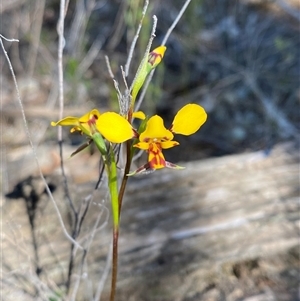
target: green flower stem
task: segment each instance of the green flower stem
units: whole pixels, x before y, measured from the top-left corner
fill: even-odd
[[[119,207],[118,194],[117,171],[117,167],[113,150],[108,151],[106,147],[105,143],[100,133],[96,132],[97,133],[93,134],[93,139],[103,158],[105,164],[105,168],[108,176],[108,183],[110,194],[112,206],[113,218],[113,222],[114,228],[118,228],[119,224]]]
[[[118,227],[114,227],[113,232],[113,250],[112,275],[111,288],[110,301],[114,301],[116,289],[117,277],[118,255],[118,245],[119,229],[119,225]],[[128,178],[127,174],[129,173],[132,159],[132,154],[133,154],[131,145],[130,141],[127,141],[126,143],[127,157],[125,169],[120,189],[119,191],[117,208],[118,209],[114,211],[116,212],[118,211],[118,222],[120,217],[123,197],[125,192],[126,187]]]
[[[109,164],[106,165],[108,171],[109,187],[111,198],[113,217],[113,252],[112,267],[111,290],[110,301],[114,301],[116,289],[117,280],[118,262],[118,248],[119,226],[119,205],[118,196],[117,173],[117,168],[116,164],[113,150],[111,149],[109,156],[110,157]]]
[[[113,150],[111,149],[109,156],[110,158],[109,162],[110,164],[111,165],[107,164],[106,165],[108,172],[109,187],[112,205],[113,217],[113,222],[114,228],[118,228],[119,226],[119,206],[118,193],[117,172],[117,166],[116,164]]]
[[[116,164],[113,150],[107,151],[105,143],[100,133],[96,133],[93,135],[93,139],[103,158],[108,178],[108,183],[110,194],[112,207],[113,219],[113,252],[112,267],[111,290],[110,301],[114,301],[115,296],[117,279],[118,261],[118,248],[119,226],[119,204],[118,195],[117,172],[117,166]]]

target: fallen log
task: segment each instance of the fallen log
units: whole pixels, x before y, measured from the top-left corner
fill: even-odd
[[[119,255],[118,301],[136,301],[247,300],[296,300],[299,280],[299,155],[295,148],[289,145],[280,145],[267,155],[264,151],[209,159],[182,164],[187,168],[181,171],[165,170],[152,174],[130,179],[122,212]],[[90,283],[102,277],[105,269],[111,234],[107,211],[109,203],[103,201],[104,195],[99,191],[94,193],[79,241],[84,243],[98,217],[101,229],[96,232],[83,269],[76,269],[73,279],[74,283],[81,275],[80,298],[75,300],[92,300],[88,298],[96,288]],[[37,215],[36,227],[41,270],[56,283],[64,282],[68,260],[70,243],[66,240],[57,221],[57,216],[50,203],[45,201]],[[23,265],[29,268],[33,261],[28,257],[30,236],[24,213],[25,209],[16,202],[6,202],[4,220],[5,227],[4,232],[8,235],[17,224],[22,226],[22,242],[27,246],[23,250]],[[12,241],[4,241],[3,257],[10,269],[17,269]],[[82,184],[81,188],[71,188],[81,202],[91,189],[91,184]],[[66,203],[60,202],[59,207],[67,223],[69,214]],[[108,300],[110,279],[107,280],[101,300]],[[63,199],[59,188],[54,193],[57,200]],[[72,174],[73,165],[70,163],[68,172]],[[78,250],[77,263],[82,258]],[[81,163],[77,162],[76,169],[80,168]]]

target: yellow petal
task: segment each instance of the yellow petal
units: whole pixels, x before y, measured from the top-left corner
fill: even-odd
[[[136,144],[133,146],[139,148],[143,150],[148,150],[149,146],[149,143],[145,142],[140,142]]]
[[[205,122],[207,118],[207,115],[204,109],[200,106],[196,104],[188,104],[179,110],[175,117],[173,121],[173,123],[170,129],[173,133],[185,135],[190,135],[196,132]]]
[[[109,141],[113,143],[121,143],[134,137],[134,132],[130,123],[123,117],[116,113],[112,112],[108,112],[101,114],[96,122],[96,127],[99,132]]]
[[[175,141],[171,140],[173,141],[169,141],[161,142],[161,147],[164,149],[172,148],[173,147],[179,145],[179,142]]]
[[[57,125],[66,126],[78,126],[79,124],[79,118],[77,117],[67,116],[69,117],[66,117],[62,119],[57,122],[51,122],[51,125],[54,126],[59,126]]]
[[[142,111],[136,111],[138,112],[134,112],[132,116],[134,117],[132,118],[135,118],[143,120],[147,117],[146,116]]]
[[[160,116],[156,115],[154,116],[153,116],[148,120],[147,125],[145,130],[140,136],[139,140],[142,142],[148,142],[150,138],[151,139],[166,140],[172,140],[173,138],[173,134],[168,130],[164,127],[163,120]]]

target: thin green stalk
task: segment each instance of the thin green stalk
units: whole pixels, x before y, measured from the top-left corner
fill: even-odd
[[[117,173],[117,168],[113,151],[111,150],[107,166],[108,177],[109,183],[109,187],[111,199],[113,216],[113,250],[112,269],[111,286],[110,301],[114,301],[116,290],[117,279],[118,263],[118,254],[119,220],[119,205],[118,196]]]
[[[110,301],[114,301],[116,290],[117,277],[118,265],[118,249],[119,227],[119,222],[115,228],[115,224],[114,222],[113,237],[113,252],[112,265],[112,269],[111,288]],[[118,198],[117,208],[113,211],[118,214],[118,216],[114,216],[114,219],[119,220],[121,212],[122,202],[125,191],[128,178],[127,174],[129,173],[131,162],[132,157],[131,150],[131,145],[130,141],[127,141],[126,145],[127,155],[127,159],[124,173],[119,193]],[[112,190],[115,191],[117,190]]]
[[[116,164],[113,150],[111,148],[109,158],[110,156],[109,164],[106,163],[108,175],[109,185],[110,194],[111,198],[113,215],[113,223],[114,227],[118,228],[119,226],[119,207],[118,194],[117,173],[117,168]]]
[[[119,227],[119,218],[120,214],[119,207],[118,188],[117,181],[117,166],[115,160],[114,153],[111,149],[110,154],[110,159],[109,182],[109,186],[112,204],[113,216],[113,250],[112,269],[111,288],[110,301],[114,301],[116,290],[117,279],[118,263],[118,249]]]
[[[111,286],[110,301],[114,301],[116,290],[117,279],[118,263],[118,248],[119,226],[119,205],[118,194],[117,171],[117,165],[116,165],[114,153],[112,149],[108,150],[107,149],[104,142],[102,136],[98,133],[93,134],[93,139],[97,147],[101,153],[105,164],[105,168],[107,173],[108,179],[108,183],[110,194],[112,207],[113,221],[113,248],[112,271]]]
[[[112,272],[111,293],[110,297],[110,301],[114,301],[116,289],[117,276],[118,256],[118,249],[119,227],[119,223],[118,226],[113,228],[113,253]],[[119,222],[121,212],[122,204],[123,199],[128,179],[127,173],[128,174],[129,173],[132,159],[132,149],[131,142],[127,140],[126,145],[126,150],[127,156],[125,168],[123,177],[118,197],[118,220]],[[114,211],[117,212],[117,210]]]
[[[114,301],[116,289],[117,280],[118,260],[118,244],[119,222],[119,210],[118,197],[117,176],[117,172],[116,165],[115,161],[112,161],[110,166],[109,179],[109,186],[111,198],[113,215],[113,252],[112,267],[111,290],[110,301]],[[113,152],[111,151],[112,152],[112,156],[110,157],[114,156]]]

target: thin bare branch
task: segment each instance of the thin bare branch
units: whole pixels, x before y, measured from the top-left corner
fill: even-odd
[[[121,92],[119,88],[119,84],[117,80],[115,78],[111,68],[108,56],[105,56],[105,59],[108,71],[110,76],[113,80],[114,85],[116,92],[117,90],[118,103],[119,101],[120,114],[124,116],[127,115],[129,109],[130,101],[130,95],[127,84],[124,72],[122,65],[121,68],[123,80],[126,88],[124,95]]]
[[[296,8],[289,5],[289,1],[281,0],[274,0],[275,3],[288,14],[294,18],[298,21],[300,21],[300,13],[299,9]],[[298,3],[299,5],[299,2]]]
[[[9,42],[19,42],[19,40],[17,39],[9,39],[0,34],[0,37],[5,40]]]
[[[137,153],[137,154],[134,155],[132,159],[132,163],[133,162],[140,158],[144,152],[143,150],[139,150]]]
[[[90,234],[89,235],[84,251],[82,255],[81,263],[80,264],[76,282],[75,282],[72,294],[70,301],[75,301],[82,277],[83,271],[84,266],[86,262],[86,257],[90,249],[92,243],[94,239],[95,234],[106,226],[108,221],[109,213],[107,208],[101,204],[98,205],[101,206],[101,210],[97,217],[92,230]],[[102,217],[104,211],[108,212],[107,213],[105,221],[102,223],[100,227],[98,226]]]
[[[128,113],[130,108],[131,102],[131,97],[130,92],[128,88],[128,86],[125,75],[125,72],[122,65],[121,68],[122,78],[125,86],[125,90],[124,94],[119,97],[120,114],[124,116],[126,116]]]
[[[64,89],[63,66],[63,51],[65,46],[64,31],[65,6],[65,0],[60,0],[60,12],[57,29],[58,34],[59,38],[58,43],[58,72],[59,94],[59,119],[63,119],[64,101]],[[58,139],[60,158],[61,169],[63,178],[63,182],[65,191],[65,195],[69,203],[74,215],[75,219],[75,224],[76,226],[77,214],[73,202],[70,196],[67,179],[66,177],[63,160],[62,133],[62,127],[58,127]]]
[[[28,125],[27,120],[24,109],[22,100],[21,99],[19,89],[14,71],[11,62],[5,49],[3,44],[2,37],[2,35],[0,39],[0,44],[3,51],[11,72],[14,84],[16,91],[18,103],[20,107],[21,112],[24,125],[25,132],[29,142],[38,170],[40,176],[44,184],[46,190],[53,204],[57,214],[60,223],[62,228],[63,232],[67,238],[68,239],[80,249],[83,249],[82,246],[77,243],[69,234],[64,224],[63,219],[61,215],[58,207],[49,187],[45,178],[42,172],[42,171],[37,155],[36,148],[33,143],[30,131]]]
[[[109,58],[106,54],[105,56],[105,60],[109,74],[112,79],[116,78],[115,77],[112,71],[110,63]]]
[[[154,37],[155,37],[156,28],[157,24],[157,19],[156,15],[153,15],[153,24],[150,38],[149,39],[145,52],[144,56],[141,62],[134,78],[130,87],[130,91],[132,91],[133,86],[137,76],[139,72],[145,61],[146,60],[148,59],[148,55],[150,51]]]
[[[183,14],[188,6],[190,4],[191,0],[187,0],[182,7],[179,13],[174,21],[168,30],[161,44],[161,45],[165,45],[170,35],[181,18]],[[139,109],[144,98],[148,87],[153,77],[155,70],[156,69],[153,69],[148,76],[143,87],[139,98],[136,105],[135,110],[136,111]]]
[[[168,30],[161,44],[161,45],[165,45],[170,35],[181,18],[183,14],[188,6],[190,4],[191,0],[186,0],[186,1],[182,7],[176,18]]]
[[[146,0],[143,8],[142,15],[138,28],[131,44],[128,56],[127,61],[125,65],[125,77],[127,77],[129,73],[129,70],[135,47],[137,41],[139,36],[139,34],[141,30],[143,21],[149,4],[149,0]]]
[[[59,35],[58,46],[58,71],[59,93],[59,109],[60,107],[59,119],[63,119],[64,98],[64,90],[63,83],[64,85],[63,72],[63,50],[65,45],[64,32],[64,26],[65,4],[65,0],[60,0],[60,14],[57,27],[58,37]],[[62,141],[62,128],[58,126],[58,141]]]
[[[95,296],[94,301],[100,301],[102,292],[104,287],[105,282],[107,278],[111,268],[112,258],[113,243],[111,240],[110,246],[108,251],[105,265],[104,270],[98,284],[97,289]]]
[[[127,90],[128,92],[129,88],[128,90],[128,85],[126,79],[126,74],[122,65],[121,68],[122,78],[125,86],[125,90]]]

